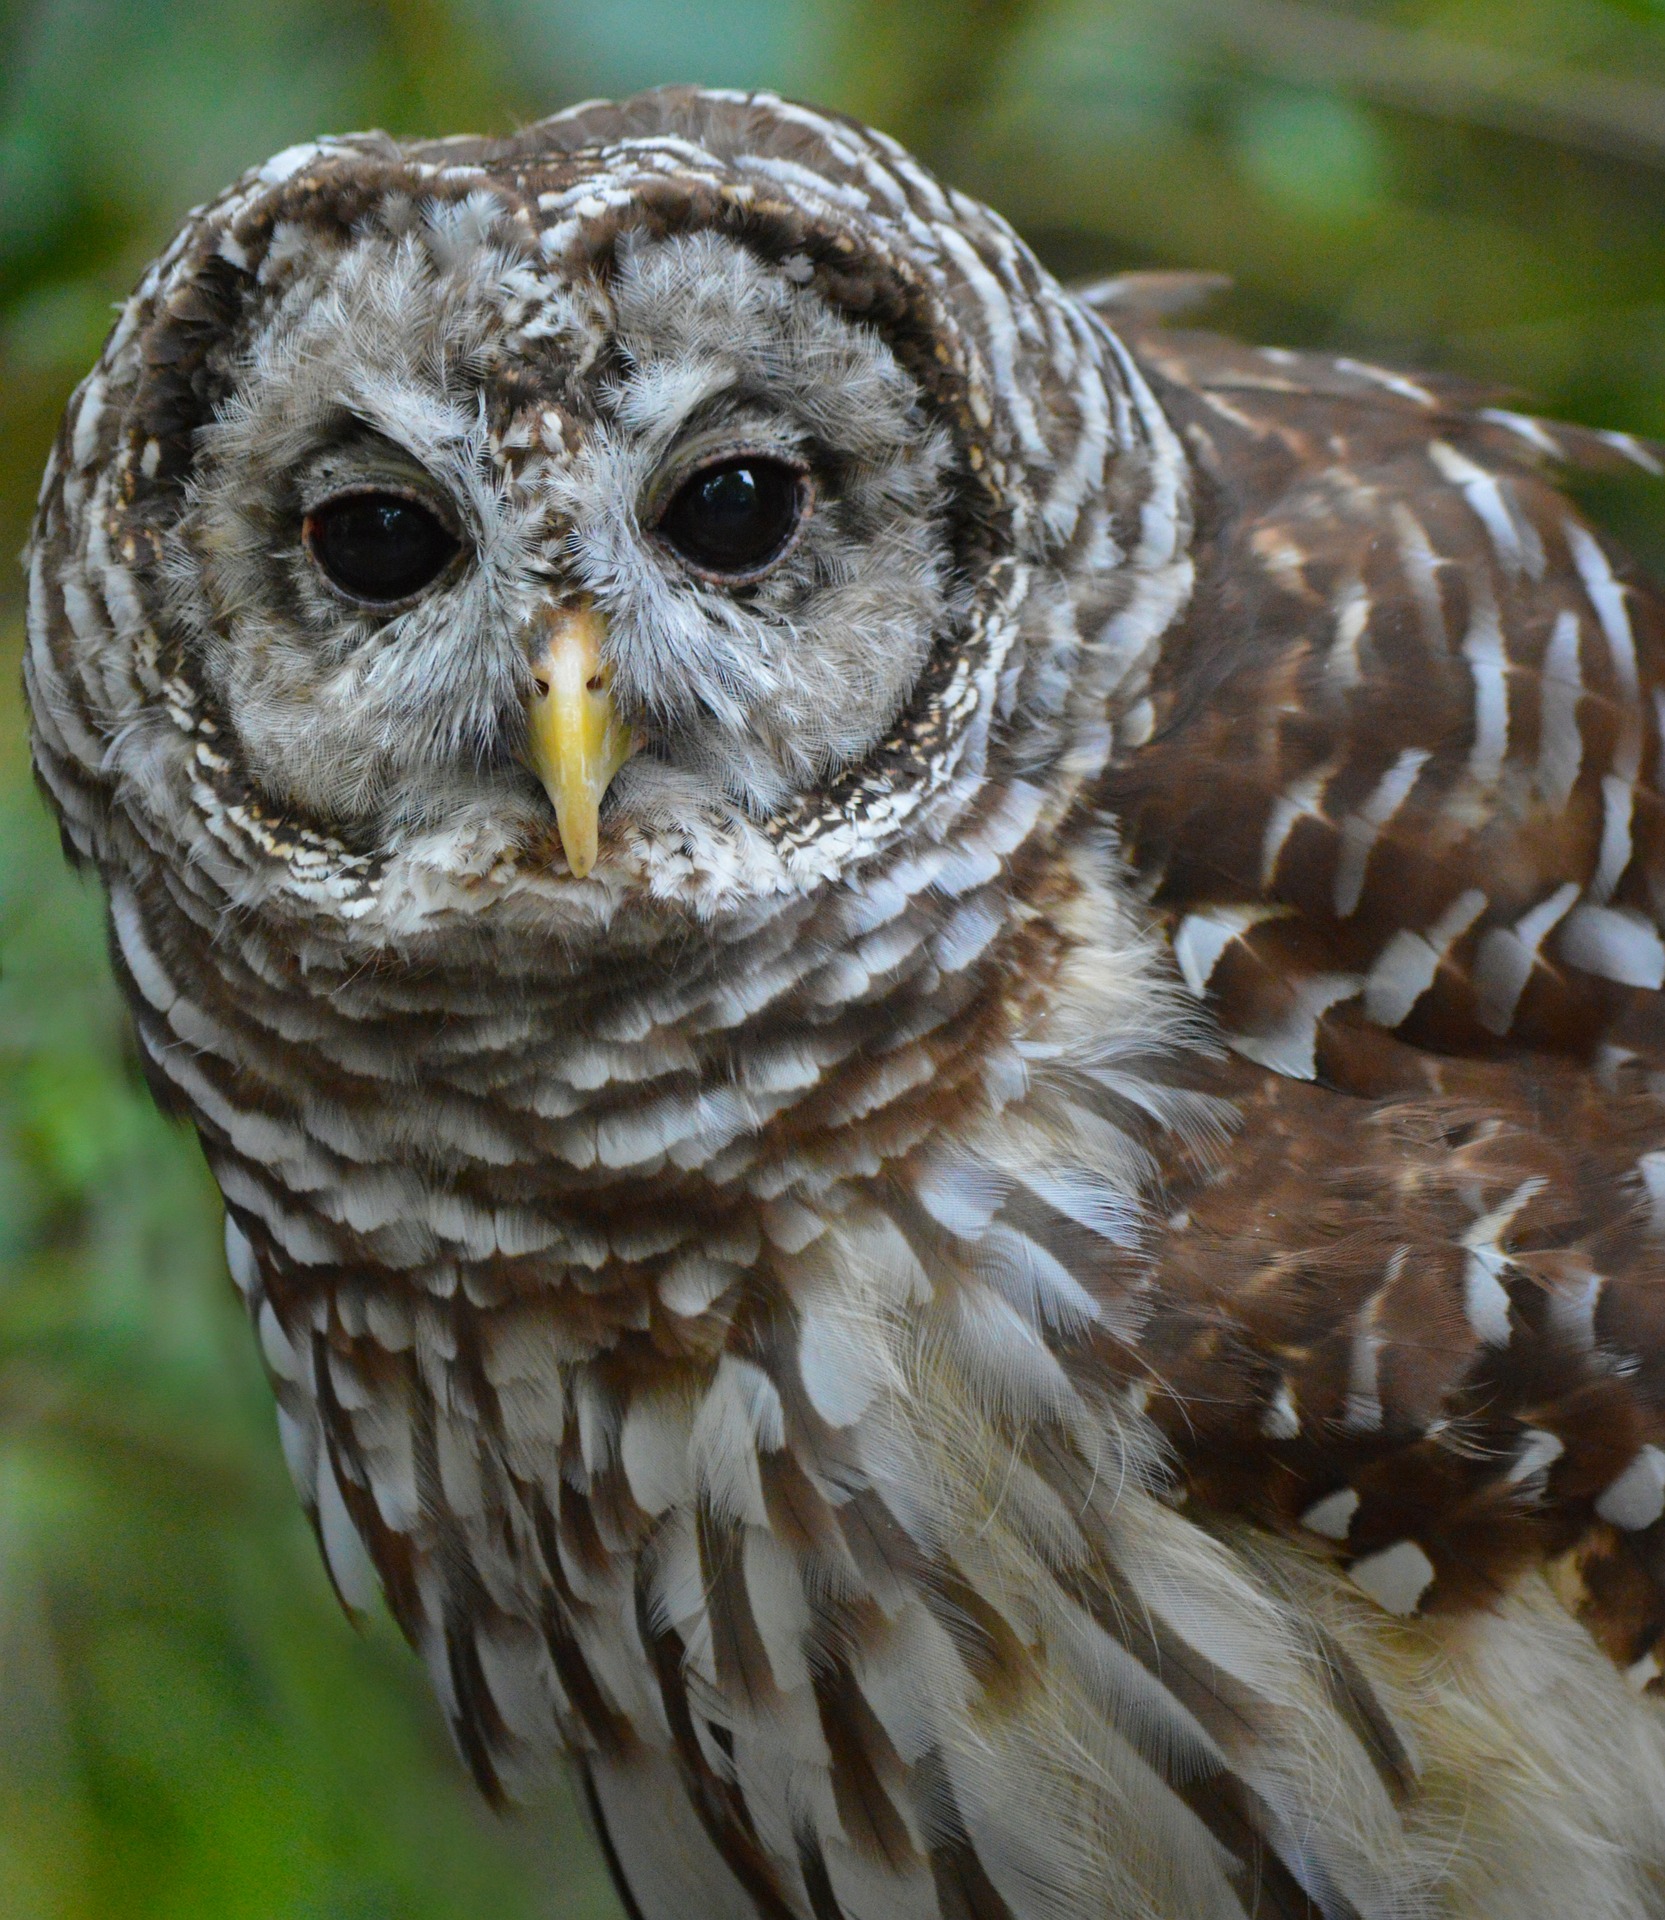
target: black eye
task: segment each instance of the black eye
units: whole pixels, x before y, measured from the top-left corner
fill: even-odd
[[[367,602],[392,603],[408,598],[435,580],[456,553],[459,542],[430,510],[410,499],[393,493],[367,491],[342,495],[308,512],[303,525],[303,542],[320,569],[345,593]]]
[[[808,490],[802,473],[782,461],[744,455],[698,471],[679,489],[660,518],[656,531],[677,554],[704,573],[736,581],[753,577],[783,553],[800,524],[808,503]]]

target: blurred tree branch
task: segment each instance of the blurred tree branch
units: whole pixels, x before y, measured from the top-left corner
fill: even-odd
[[[1665,86],[1588,71],[1440,35],[1410,31],[1295,0],[1178,0],[1178,10],[1190,14],[1242,62],[1270,76],[1338,90],[1441,119],[1486,127],[1659,167],[1665,165]]]

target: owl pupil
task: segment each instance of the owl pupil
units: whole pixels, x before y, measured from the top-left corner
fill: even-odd
[[[798,470],[782,462],[750,457],[726,462],[696,473],[676,494],[658,524],[658,533],[676,552],[701,570],[721,576],[743,577],[755,574],[782,552],[802,516],[805,490]]]
[[[387,603],[403,600],[430,584],[443,570],[457,550],[458,541],[430,511],[400,494],[366,492],[346,495],[321,505],[305,517],[302,540],[315,562],[337,587],[358,600]]]

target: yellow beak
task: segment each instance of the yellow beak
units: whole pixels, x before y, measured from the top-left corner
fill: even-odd
[[[534,689],[528,703],[528,757],[552,801],[568,866],[574,877],[588,876],[597,861],[599,805],[615,775],[634,750],[632,732],[618,721],[609,693],[609,672],[602,659],[603,619],[587,601],[555,609],[543,621],[533,665]]]

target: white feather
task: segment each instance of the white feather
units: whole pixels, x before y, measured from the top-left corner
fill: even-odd
[[[763,1497],[758,1455],[778,1450],[784,1442],[784,1416],[779,1392],[767,1374],[752,1362],[725,1353],[695,1415],[688,1452],[696,1486],[717,1516],[767,1528],[768,1516]]]
[[[367,1611],[376,1599],[379,1591],[374,1568],[345,1504],[328,1449],[320,1447],[317,1458],[316,1511],[319,1535],[334,1584],[345,1605],[357,1612]]]
[[[1560,952],[1569,965],[1624,985],[1656,990],[1665,984],[1665,944],[1654,924],[1632,909],[1585,904],[1572,909],[1557,935]]]
[[[599,1814],[623,1872],[636,1908],[645,1920],[756,1920],[756,1909],[717,1852],[697,1818],[669,1757],[649,1751],[620,1762],[597,1756],[587,1763]]]
[[[1098,1302],[1055,1256],[1023,1234],[997,1224],[980,1235],[974,1257],[975,1270],[1031,1327],[1069,1339],[1077,1338],[1104,1317]]]
[[[655,1518],[671,1507],[688,1504],[695,1488],[690,1456],[693,1411],[689,1396],[678,1390],[639,1392],[631,1401],[619,1438],[619,1456],[632,1496],[644,1512]]]

